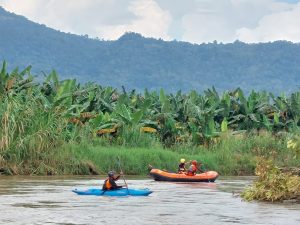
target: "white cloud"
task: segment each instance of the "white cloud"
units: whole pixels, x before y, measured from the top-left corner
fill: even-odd
[[[14,0],[4,1],[6,0],[0,0],[0,4],[7,10],[23,15],[32,20],[62,31],[80,34],[88,34],[94,37],[98,37],[106,39],[116,39],[122,35],[125,31],[131,31],[140,33],[148,37],[152,37],[170,39],[167,33],[171,20],[171,14],[166,10],[162,10],[154,0],[75,0],[49,0],[28,0],[24,1]]]
[[[159,7],[155,1],[151,0],[137,0],[130,2],[128,9],[137,17],[128,23],[114,26],[111,25],[107,26],[99,26],[97,30],[100,33],[105,37],[109,39],[115,39],[119,37],[123,34],[128,31],[132,31],[143,34],[144,36],[149,37],[161,38],[167,40],[171,39],[168,34],[168,29],[172,20],[169,12],[163,10]]]
[[[184,30],[183,39],[189,41],[197,43],[206,42],[211,42],[215,40],[223,42],[232,42],[242,37],[241,33],[245,34],[245,29],[249,32],[256,29],[259,24],[261,19],[268,15],[278,14],[284,11],[290,10],[296,7],[296,5],[279,2],[272,0],[220,0],[217,5],[214,1],[206,0],[198,0],[195,10],[187,14],[182,18]],[[277,24],[274,20],[273,23],[269,23],[269,26],[276,28]]]
[[[288,40],[294,42],[300,42],[300,2],[291,9],[285,11],[279,12],[265,16],[259,21],[258,26],[253,29],[247,28],[242,28],[237,30],[236,34],[239,40],[246,42],[264,42],[280,40]]]
[[[129,1],[125,1],[118,3],[118,0],[109,0],[111,1],[103,0],[64,0],[62,5],[62,1],[57,0],[48,1],[48,9],[44,14],[39,17],[42,18],[38,21],[41,21],[49,26],[60,30],[78,34],[87,34],[94,37],[99,37],[104,38],[101,33],[97,33],[97,27],[106,26],[112,24],[118,25],[119,23],[128,21],[132,19],[131,13],[126,9]]]
[[[217,41],[220,42],[232,42],[238,39],[247,42],[265,42],[281,39],[300,42],[300,14],[299,3],[297,5],[294,0],[218,0],[218,1],[206,0],[91,0],[0,0],[0,4],[6,9],[17,14],[23,15],[31,20],[62,31],[102,38],[107,39],[117,39],[126,31],[138,32],[147,37],[162,38],[166,40],[175,39],[197,43]]]

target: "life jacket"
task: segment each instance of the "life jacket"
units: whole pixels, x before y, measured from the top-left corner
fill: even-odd
[[[181,163],[180,165],[179,163],[178,169],[178,173],[182,173],[185,172],[186,168],[185,170],[185,163]]]
[[[110,190],[112,187],[111,183],[110,182],[108,177],[105,181],[105,182],[104,186],[106,190]]]
[[[196,166],[192,164],[189,168],[187,172],[187,175],[192,176],[196,174],[197,170]]]

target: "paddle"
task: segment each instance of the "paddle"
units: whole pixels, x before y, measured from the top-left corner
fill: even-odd
[[[121,165],[120,157],[118,155],[118,163],[121,174],[126,187],[128,194],[129,192],[127,182],[126,182],[124,174],[122,170]]]

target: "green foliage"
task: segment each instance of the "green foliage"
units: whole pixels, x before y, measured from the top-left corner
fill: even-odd
[[[291,175],[290,173],[284,173],[280,171],[278,167],[275,166],[271,160],[267,160],[264,158],[259,158],[257,164],[255,173],[258,177],[257,181],[254,182],[253,186],[249,187],[242,192],[241,195],[245,200],[250,201],[255,200],[270,201],[274,202],[275,201],[281,201],[285,200],[296,199],[300,200],[300,177],[295,175]]]
[[[287,142],[287,148],[294,152],[294,158],[296,158],[300,156],[300,135],[298,131],[297,133],[293,133],[295,134],[290,136],[288,141]]]
[[[239,88],[232,92],[226,92],[220,96],[214,88],[206,90],[203,94],[193,91],[187,94],[177,91],[176,95],[165,93],[162,88],[159,93],[145,90],[144,95],[134,91],[121,93],[116,89],[109,87],[104,87],[91,83],[82,85],[73,80],[59,80],[56,71],[51,72],[42,82],[35,83],[29,67],[19,73],[17,69],[8,74],[5,61],[1,69],[0,98],[0,155],[1,167],[10,168],[16,164],[21,169],[13,169],[14,173],[56,173],[61,170],[46,172],[48,168],[55,168],[54,161],[48,160],[51,152],[69,143],[96,142],[101,146],[117,146],[137,148],[167,148],[178,153],[183,152],[189,155],[200,154],[208,163],[209,167],[219,169],[224,174],[253,174],[254,166],[251,155],[263,155],[271,156],[275,159],[281,159],[280,163],[296,164],[298,159],[292,156],[292,152],[286,153],[286,147],[287,135],[278,136],[287,131],[296,133],[299,128],[299,122],[297,110],[298,92],[294,93],[290,96],[283,96],[276,97],[265,92],[258,92],[252,91],[248,98]],[[222,167],[223,161],[228,163]]]
[[[163,148],[159,148],[153,147],[152,149],[148,148],[138,148],[114,146],[105,147],[99,146],[95,146],[87,145],[83,148],[82,144],[78,146],[69,146],[65,148],[71,148],[75,156],[81,159],[83,159],[88,161],[92,160],[95,165],[99,168],[100,174],[106,175],[107,171],[112,170],[119,171],[118,162],[118,156],[121,160],[121,165],[124,172],[129,175],[144,175],[148,173],[148,163],[157,167],[176,171],[177,166],[177,162],[180,156],[176,153],[164,150]]]
[[[138,127],[126,126],[122,126],[124,127],[120,128],[119,135],[116,139],[114,143],[121,146],[132,147],[151,148],[160,147],[161,145],[158,138],[155,134],[141,132],[139,128]]]

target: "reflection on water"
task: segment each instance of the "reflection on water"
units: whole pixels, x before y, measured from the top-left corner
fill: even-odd
[[[74,188],[98,187],[102,185],[103,179],[94,176],[74,177],[0,177],[0,224],[94,224],[188,224],[257,224],[292,225],[300,224],[300,204],[275,204],[254,202],[250,203],[242,201],[235,194],[251,183],[252,178],[246,177],[234,177],[220,178],[214,183],[179,183],[157,182],[147,178],[143,179],[132,178],[126,182],[132,188],[148,188],[154,191],[150,196],[140,197],[79,196],[70,191]]]

